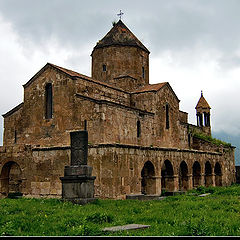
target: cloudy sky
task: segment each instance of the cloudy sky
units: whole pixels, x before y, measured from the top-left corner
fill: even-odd
[[[117,14],[121,8],[124,13],[122,20],[150,51],[150,83],[155,83],[168,81],[181,101],[180,106],[181,110],[189,113],[189,122],[195,124],[195,107],[203,89],[204,96],[212,108],[211,112],[212,128],[213,132],[224,132],[233,136],[240,135],[240,79],[240,0],[123,0],[119,1],[107,0],[21,0],[0,0],[0,114],[5,113],[23,101],[23,85],[48,62],[91,76],[91,52],[97,41],[101,39],[112,27],[112,22],[118,20]],[[0,118],[0,144],[2,144],[3,118]]]

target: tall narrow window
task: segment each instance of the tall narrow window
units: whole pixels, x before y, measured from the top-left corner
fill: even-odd
[[[137,122],[137,137],[139,138],[141,134],[141,124],[139,120]]]
[[[145,78],[145,70],[143,66],[142,69],[142,77]]]
[[[106,72],[106,65],[104,63],[102,67],[103,67],[103,72]]]
[[[169,129],[169,106],[170,105],[166,104],[166,129]]]
[[[14,142],[16,145],[17,141],[17,131],[15,129],[14,134]]]
[[[87,131],[87,120],[84,120],[84,130]]]
[[[46,119],[51,119],[53,114],[53,103],[52,99],[53,101],[52,90],[52,84],[50,83],[48,83],[45,88],[45,92],[46,102],[45,101],[46,107],[45,105],[46,109],[45,115]]]

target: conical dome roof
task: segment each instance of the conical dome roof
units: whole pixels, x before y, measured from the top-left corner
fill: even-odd
[[[94,49],[106,47],[111,46],[133,46],[138,47],[144,50],[149,53],[151,53],[149,51],[137,38],[126,26],[120,19],[104,37],[102,40],[100,40],[94,48]]]
[[[196,109],[202,108],[203,109],[211,109],[211,108],[204,97],[203,98],[203,94],[201,91],[201,96],[195,108]]]

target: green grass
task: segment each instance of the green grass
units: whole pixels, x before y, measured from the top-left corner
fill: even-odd
[[[171,196],[159,201],[117,200],[97,200],[94,202],[83,206],[61,201],[56,199],[31,199],[27,198],[13,199],[0,199],[0,236],[115,236],[120,236],[124,235],[133,236],[240,236],[240,185],[234,185],[230,187],[212,187],[208,188],[200,187],[196,190],[189,191],[186,195]],[[103,232],[104,227],[123,225],[132,223],[152,225],[148,229],[124,231],[115,233]],[[209,192],[212,194],[205,197],[199,197],[198,194]]]
[[[221,145],[225,147],[230,147],[232,146],[231,143],[228,143],[218,139],[212,137],[204,134],[202,133],[195,133],[197,132],[193,133],[193,136],[200,139],[210,142],[218,146],[222,146]]]

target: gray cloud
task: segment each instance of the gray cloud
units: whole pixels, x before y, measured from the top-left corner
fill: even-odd
[[[44,45],[51,37],[56,38],[63,47],[75,50],[87,42],[91,43],[93,48],[98,40],[111,28],[111,21],[117,20],[116,14],[121,8],[125,13],[123,18],[132,31],[137,35],[150,50],[153,56],[164,50],[179,51],[199,45],[205,48],[215,48],[231,57],[218,60],[226,63],[227,59],[236,59],[235,52],[239,47],[240,39],[238,24],[240,21],[240,1],[236,0],[183,0],[179,1],[173,0],[153,0],[149,2],[133,0],[130,1],[124,0],[120,3],[113,1],[97,1],[90,0],[86,1],[70,0],[43,0],[39,1],[25,0],[0,0],[0,12],[6,20],[11,22],[15,30],[20,37],[21,44],[27,48],[40,46],[44,52]],[[226,66],[236,63],[230,60]]]

